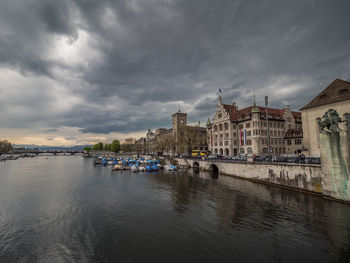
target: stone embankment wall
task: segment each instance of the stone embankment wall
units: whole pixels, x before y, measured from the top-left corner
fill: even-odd
[[[242,163],[219,161],[187,159],[176,158],[172,160],[177,161],[177,164],[182,166],[197,167],[203,170],[213,170],[214,165],[217,167],[219,174],[228,175],[261,182],[275,184],[292,188],[309,191],[321,194],[322,190],[321,180],[322,172],[320,165],[300,164],[274,163],[252,163],[246,162]]]

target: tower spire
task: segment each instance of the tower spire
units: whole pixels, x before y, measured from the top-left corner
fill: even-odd
[[[259,111],[259,110],[256,105],[255,90],[254,91],[254,106],[252,110],[252,113],[258,113]]]

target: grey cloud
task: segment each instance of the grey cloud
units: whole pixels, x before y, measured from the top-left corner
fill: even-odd
[[[54,128],[52,129],[48,129],[43,132],[47,133],[54,133],[58,131],[58,129]]]
[[[179,0],[175,1],[153,0],[148,1],[76,0],[50,1],[38,0],[19,2],[7,0],[0,3],[0,63],[2,67],[15,69],[27,76],[45,76],[60,85],[80,101],[67,112],[58,112],[50,102],[63,95],[57,92],[53,95],[50,84],[38,88],[38,97],[31,96],[5,101],[0,106],[9,116],[6,122],[9,127],[28,127],[32,125],[47,127],[58,127],[62,126],[77,127],[84,133],[101,133],[141,131],[150,128],[171,126],[171,112],[177,110],[174,104],[179,103],[191,105],[189,115],[194,120],[204,121],[215,109],[218,100],[215,95],[217,88],[222,88],[225,104],[235,102],[241,108],[252,104],[253,89],[256,93],[258,103],[263,103],[263,95],[270,95],[272,107],[284,107],[287,103],[294,109],[300,108],[319,92],[319,83],[326,85],[341,75],[343,79],[349,79],[350,20],[348,14],[350,3],[344,0],[328,2],[306,1],[245,1]],[[73,46],[80,38],[81,30],[88,32],[91,38],[90,47],[101,54],[101,58],[84,66],[70,64],[58,59],[53,59],[45,55],[51,48],[51,44],[57,36],[67,37]],[[295,84],[303,87],[283,97],[277,97],[276,92],[269,89],[273,82],[285,78],[283,85]],[[24,114],[10,112],[14,105],[22,105]],[[33,88],[35,84],[17,88],[27,94],[25,90]],[[114,96],[116,101],[108,100]]]

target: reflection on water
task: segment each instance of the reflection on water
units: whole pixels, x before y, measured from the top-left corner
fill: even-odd
[[[335,261],[346,262],[350,260],[350,207],[343,204],[324,200],[320,197],[223,176],[213,180],[210,174],[191,170],[171,172],[148,173],[112,172],[110,167],[93,166],[92,160],[75,157],[60,157],[26,159],[0,163],[0,262],[195,262],[331,262]]]

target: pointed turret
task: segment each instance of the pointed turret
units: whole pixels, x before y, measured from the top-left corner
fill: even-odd
[[[211,125],[211,123],[209,117],[208,118],[206,125],[208,127],[212,126]]]
[[[252,113],[259,113],[259,110],[256,105],[255,92],[254,93],[254,107],[252,109]]]

